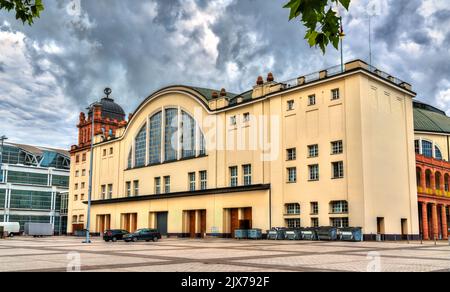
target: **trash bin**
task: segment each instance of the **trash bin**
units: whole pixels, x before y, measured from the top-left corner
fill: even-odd
[[[325,241],[336,241],[338,238],[338,231],[336,227],[321,227],[317,229],[317,236],[318,240]]]
[[[302,240],[302,233],[301,229],[288,229],[290,230],[286,230],[285,235],[286,233],[286,239],[289,240]]]
[[[362,228],[341,228],[338,230],[339,238],[342,241],[358,242],[363,241],[363,239]]]
[[[305,228],[301,230],[302,240],[313,241],[317,240],[317,233],[315,228]]]
[[[262,230],[260,229],[250,229],[252,230],[248,230],[248,239],[253,239],[257,240],[262,239]]]
[[[240,229],[239,230],[235,230],[235,239],[247,239],[248,237],[248,230],[244,230]]]
[[[286,236],[286,230],[283,228],[273,228],[267,232],[267,238],[270,240],[284,240]]]

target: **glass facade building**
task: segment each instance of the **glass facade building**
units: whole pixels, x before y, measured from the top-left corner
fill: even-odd
[[[22,232],[26,222],[46,223],[53,223],[55,234],[62,234],[66,233],[67,227],[67,194],[69,183],[70,158],[68,153],[62,150],[58,150],[32,146],[6,143],[0,150],[1,161],[0,166],[0,221],[7,222],[19,222],[21,227]]]

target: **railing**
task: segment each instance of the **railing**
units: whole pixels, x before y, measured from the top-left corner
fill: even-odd
[[[376,67],[367,64],[361,61],[355,61],[345,64],[344,66],[340,65],[334,66],[322,71],[315,72],[292,79],[278,83],[281,84],[283,89],[286,89],[309,83],[328,77],[334,76],[343,73],[347,71],[347,65],[355,63],[360,62],[359,67],[366,69],[371,72],[378,75],[382,78],[394,83],[399,86],[407,83],[387,73],[377,69]],[[351,66],[351,70],[355,68],[355,66]]]

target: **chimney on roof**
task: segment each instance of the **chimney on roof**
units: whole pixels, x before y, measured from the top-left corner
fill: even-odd
[[[271,73],[268,73],[267,80],[267,82],[273,82],[274,80],[274,78],[273,73],[269,72]]]
[[[215,91],[212,92],[212,97],[213,99],[217,99],[219,96],[217,92]]]
[[[222,88],[220,92],[220,96],[222,97],[226,97],[227,95],[226,89],[224,88]]]

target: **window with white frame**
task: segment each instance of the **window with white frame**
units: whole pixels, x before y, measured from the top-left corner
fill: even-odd
[[[155,190],[155,194],[159,195],[160,193],[161,195],[161,179],[160,177],[156,177],[154,180]]]
[[[113,193],[113,186],[114,185],[110,184],[108,186],[108,199],[112,199]]]
[[[286,204],[286,214],[289,215],[300,215],[301,212],[300,208],[300,204],[296,203]]]
[[[311,202],[311,215],[318,215],[319,213],[319,203],[317,202]]]
[[[164,183],[165,193],[170,193],[171,189],[171,180],[170,176],[165,176],[164,179]]]
[[[312,95],[308,96],[308,105],[311,106],[316,105],[316,95]]]
[[[333,179],[339,179],[344,177],[344,164],[341,160],[340,162],[334,162],[332,163],[332,167]]]
[[[206,190],[207,188],[207,171],[200,171],[200,189],[202,190]]]
[[[315,164],[316,165],[310,165],[309,168],[309,180],[312,181],[318,181],[319,179],[319,165]]]
[[[286,224],[287,228],[300,228],[301,226],[301,220],[298,218],[292,218],[290,219],[286,219]]]
[[[247,123],[250,122],[250,113],[244,113],[243,116],[243,123]]]
[[[330,210],[332,214],[347,214],[349,210],[347,201],[332,201],[330,204]]]
[[[287,159],[288,161],[292,161],[296,160],[297,155],[296,150],[296,148],[290,148],[292,149],[287,149]]]
[[[248,186],[252,184],[252,166],[250,165],[244,165],[243,168],[243,181],[245,186]]]
[[[309,145],[308,148],[308,157],[310,158],[314,158],[319,156],[319,145],[317,144],[313,144],[315,145]]]
[[[189,178],[189,189],[191,192],[196,190],[196,176],[195,172],[192,172],[188,174]]]
[[[331,151],[332,155],[336,155],[344,153],[343,152],[343,141],[341,140],[339,141],[335,141],[331,143]]]
[[[293,167],[291,168],[287,168],[288,182],[289,183],[296,183],[297,181],[297,168]]]
[[[104,199],[102,200],[106,199],[106,185],[102,185],[101,188],[101,199]]]
[[[311,218],[311,227],[316,228],[320,226],[319,223],[319,218]]]
[[[340,228],[348,228],[349,226],[349,218],[330,218],[330,222],[333,227]]]
[[[295,109],[295,102],[294,100],[290,100],[288,101],[287,102],[287,111],[291,111]]]
[[[333,89],[331,92],[331,98],[332,100],[336,100],[340,99],[340,90],[338,89]]]
[[[231,116],[230,119],[230,125],[232,126],[236,126],[237,125],[237,121],[236,116]]]
[[[134,192],[134,196],[138,196],[139,194],[139,181],[137,180],[136,179],[133,183]]]
[[[126,181],[126,191],[127,197],[131,197],[132,196],[131,183],[129,180],[127,183]]]
[[[234,167],[230,167],[230,185],[231,187],[235,187],[238,186],[238,167],[236,166],[232,166]]]

